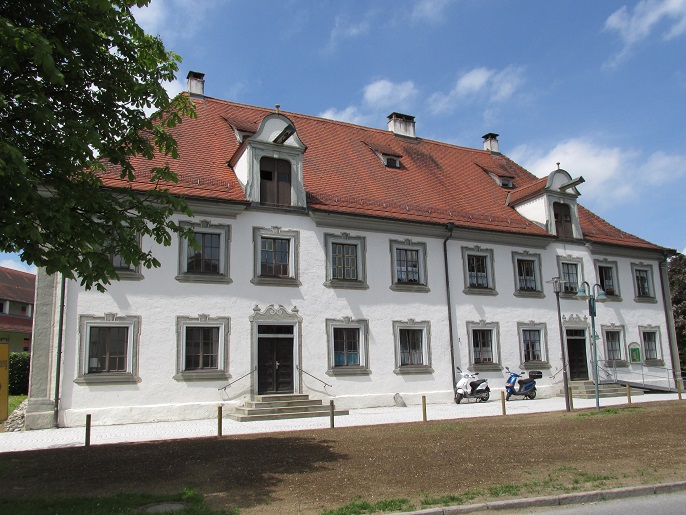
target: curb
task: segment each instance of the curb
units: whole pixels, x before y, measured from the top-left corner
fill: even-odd
[[[521,499],[512,499],[500,501],[494,501],[476,504],[435,508],[409,512],[402,512],[394,515],[435,515],[456,515],[491,510],[509,510],[542,507],[592,503],[625,498],[672,493],[686,490],[686,481],[644,486],[626,487],[608,490],[583,492],[553,496]]]

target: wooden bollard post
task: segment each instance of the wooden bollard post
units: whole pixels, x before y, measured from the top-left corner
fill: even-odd
[[[627,394],[628,404],[631,405],[631,388],[629,384],[626,385],[626,390]]]
[[[573,388],[570,386],[569,385],[568,392],[569,394],[570,410],[573,410]]]
[[[91,414],[87,414],[86,417],[85,438],[85,447],[90,447],[91,435]]]
[[[506,415],[506,406],[505,391],[501,391],[501,401],[502,411],[502,415]]]
[[[330,428],[334,428],[335,426],[334,417],[335,419],[335,407],[334,400],[330,400]]]
[[[223,431],[222,422],[223,424],[223,416],[222,412],[223,410],[221,405],[219,405],[217,409],[217,436],[221,438]]]
[[[423,395],[422,398],[422,405],[423,421],[426,422],[427,420],[426,400],[426,396]]]
[[[678,399],[681,400],[682,400],[683,380],[683,378],[680,378],[682,379],[676,381],[677,385],[678,395]]]

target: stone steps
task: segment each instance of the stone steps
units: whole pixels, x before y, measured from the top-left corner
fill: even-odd
[[[285,394],[281,395],[272,395],[256,396],[255,400],[246,402],[243,406],[236,408],[234,412],[225,416],[239,422],[291,419],[296,418],[323,417],[330,415],[330,407],[323,405],[322,400],[309,399],[309,395],[295,394]],[[348,415],[348,410],[334,410],[334,416]]]
[[[593,381],[573,381],[569,383],[572,390],[572,396],[575,398],[585,398],[583,399],[595,398],[595,385]],[[617,397],[626,396],[626,387],[615,384],[605,384],[601,383],[598,387],[599,395],[598,393],[599,398]],[[631,388],[631,396],[643,395],[645,391],[635,388]],[[559,395],[564,395],[562,391]]]

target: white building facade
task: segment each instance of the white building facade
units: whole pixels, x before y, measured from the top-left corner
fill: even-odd
[[[382,202],[337,194],[335,182],[314,177],[308,154],[325,154],[308,123],[366,134],[369,129],[260,110],[257,128],[231,122],[232,148],[227,153],[233,187],[245,196],[237,201],[218,198],[213,194],[187,195],[194,217],[179,216],[176,221],[194,230],[199,251],[179,237],[168,248],[143,240],[143,248],[150,248],[163,266],[145,271],[122,266],[120,277],[105,293],[84,290],[76,283],[39,271],[27,428],[83,425],[89,413],[95,425],[210,418],[221,404],[226,413],[261,394],[304,393],[343,408],[391,406],[401,397],[406,404],[453,401],[455,368],[480,372],[496,391],[505,385],[504,368],[543,371],[538,388],[540,395],[558,395],[561,390],[562,352],[566,352],[571,380],[594,380],[592,324],[587,302],[576,298],[577,288],[585,282],[606,293],[609,301],[598,304],[595,325],[600,378],[650,376],[658,386],[673,386],[678,363],[665,266],[669,251],[636,238],[617,241],[619,233],[584,221],[596,221],[576,204],[580,182],[561,169],[540,181],[517,170],[513,176],[476,170],[478,181],[487,180],[515,222],[504,222],[500,216],[436,206],[435,213],[409,217],[398,213],[395,197]],[[365,141],[369,159],[377,159],[385,174],[391,168],[422,173],[411,150]],[[374,135],[414,146],[414,119],[403,117],[405,134]],[[484,159],[501,159],[495,144],[486,150],[454,150]],[[554,276],[566,281],[560,297],[561,318],[550,281]],[[199,121],[214,101],[200,96]],[[418,202],[407,203],[405,211],[419,213]]]

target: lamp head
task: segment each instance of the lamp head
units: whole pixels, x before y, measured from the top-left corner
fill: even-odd
[[[600,287],[596,296],[596,301],[599,302],[604,302],[608,300],[608,299],[604,291]]]
[[[589,293],[585,284],[582,283],[579,287],[577,293],[576,298],[580,300],[587,300],[589,297]]]

